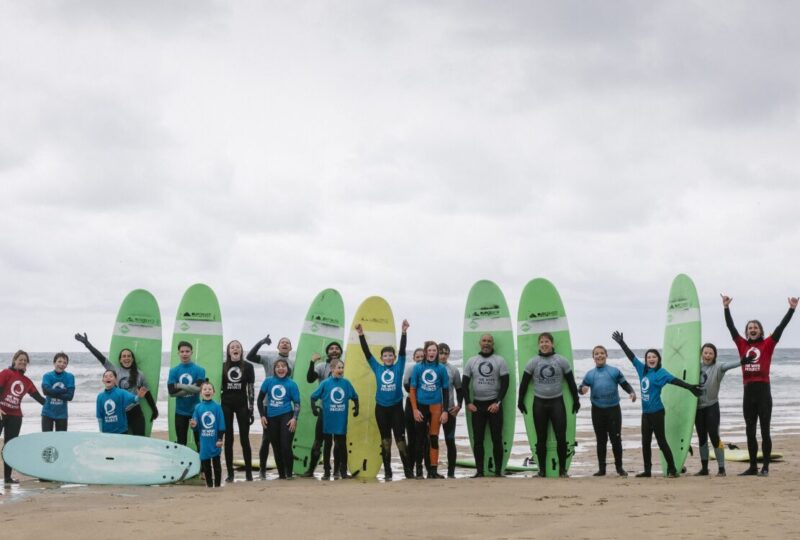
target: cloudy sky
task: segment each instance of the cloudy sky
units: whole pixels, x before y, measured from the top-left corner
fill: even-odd
[[[343,293],[348,320],[364,297],[380,294],[392,304],[396,319],[410,319],[412,339],[439,338],[459,349],[465,299],[475,280],[492,279],[502,287],[514,314],[525,282],[540,275],[556,283],[567,306],[575,347],[610,344],[610,331],[620,328],[634,347],[661,346],[669,284],[678,272],[692,275],[701,296],[705,338],[729,347],[718,293],[732,294],[738,326],[756,316],[772,330],[787,309],[787,296],[800,294],[800,229],[797,225],[800,99],[798,6],[790,2],[370,2],[58,1],[0,2],[0,351],[80,349],[70,336],[80,329],[106,348],[119,303],[129,290],[142,287],[154,292],[162,310],[167,348],[178,300],[190,284],[204,281],[216,290],[222,306],[226,335],[249,346],[267,332],[297,338],[308,305],[318,291],[331,286]],[[784,346],[800,346],[800,320],[784,334]]]

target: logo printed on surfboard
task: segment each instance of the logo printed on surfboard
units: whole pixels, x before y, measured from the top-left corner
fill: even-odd
[[[46,446],[42,451],[41,456],[42,460],[46,463],[53,463],[58,460],[59,456],[58,450],[52,446]]]

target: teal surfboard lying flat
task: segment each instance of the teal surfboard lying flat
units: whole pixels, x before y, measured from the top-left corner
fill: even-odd
[[[690,384],[698,384],[700,375],[701,322],[698,296],[694,283],[686,274],[679,274],[673,281],[670,289],[667,307],[667,318],[662,356],[662,365],[668,372]],[[665,435],[673,456],[677,471],[681,470],[688,454],[696,415],[697,398],[685,389],[672,385],[667,385],[662,389],[661,397],[665,410]],[[667,474],[667,464],[660,452],[663,473]]]
[[[223,341],[221,313],[217,298],[211,288],[203,284],[194,284],[186,291],[179,305],[174,328],[170,367],[174,367],[180,363],[176,345],[181,341],[187,341],[193,345],[193,362],[205,369],[206,376],[218,390],[213,399],[219,403],[223,357]],[[175,422],[175,399],[171,398],[168,400],[169,422],[169,437],[171,441],[176,441]],[[187,441],[191,449],[195,447],[193,436],[189,427]]]
[[[548,332],[553,335],[555,352],[564,357],[573,367],[573,353],[565,308],[558,292],[551,282],[541,277],[528,282],[521,295],[518,313],[518,372],[521,379],[528,361],[538,354],[538,340],[541,333]],[[573,400],[566,382],[562,383],[563,399],[567,416],[566,436],[568,449],[565,470],[569,469],[576,444],[576,415],[572,413]],[[557,477],[559,473],[555,434],[551,425],[548,429],[546,465],[537,464],[544,469],[546,477]],[[533,420],[533,385],[531,384],[524,399],[528,412],[524,417],[526,430],[532,454],[535,455],[537,438]]]
[[[494,352],[505,360],[509,374],[509,387],[502,404],[503,424],[502,432],[503,450],[503,461],[500,465],[501,472],[505,471],[514,438],[514,426],[516,411],[516,377],[513,327],[505,297],[499,287],[491,281],[481,280],[473,285],[468,295],[465,311],[463,334],[463,366],[480,352],[480,339],[483,334],[490,334],[494,337]],[[497,469],[493,456],[493,446],[489,430],[487,425],[484,441],[484,474],[494,474]],[[467,409],[466,417],[471,446],[474,450],[474,435],[472,429],[472,415]]]
[[[25,475],[42,479],[70,483],[140,485],[163,484],[177,482],[197,475],[201,467],[198,453],[186,447],[167,441],[128,435],[73,432],[45,432],[19,436],[8,443],[3,450],[3,460],[16,470]]]
[[[117,315],[109,351],[109,361],[119,367],[119,354],[122,349],[129,349],[133,352],[138,369],[144,376],[154,402],[158,401],[161,364],[162,330],[160,312],[156,299],[146,290],[138,289],[129,293],[124,299]],[[152,426],[152,411],[146,399],[141,399],[140,404],[145,420],[145,434],[150,437]]]
[[[298,344],[294,369],[292,377],[298,386],[302,404],[292,447],[295,462],[294,470],[301,474],[309,468],[312,447],[314,442],[317,417],[314,416],[308,404],[311,393],[318,387],[319,381],[307,383],[307,374],[312,354],[317,353],[321,358],[320,362],[325,362],[325,348],[332,342],[338,342],[344,351],[344,305],[340,294],[335,289],[326,289],[319,293],[314,299],[307,313]]]

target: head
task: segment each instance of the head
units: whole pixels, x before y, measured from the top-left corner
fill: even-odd
[[[548,332],[544,332],[539,335],[538,341],[538,345],[540,353],[545,354],[549,354],[553,352],[554,348],[554,340],[552,335]]]
[[[426,341],[424,344],[425,357],[425,361],[432,362],[438,361],[439,350],[437,342],[432,341]]]
[[[210,400],[214,397],[215,390],[214,386],[207,378],[206,381],[201,384],[200,391],[201,397],[205,400]]]
[[[127,369],[130,369],[135,366],[135,357],[133,352],[131,349],[123,348],[118,355],[118,359],[121,366]]]
[[[107,391],[113,388],[117,385],[117,380],[116,373],[112,370],[106,370],[102,377],[102,381],[104,386]]]
[[[450,348],[448,344],[444,343],[438,343],[439,353],[439,362],[444,364],[448,361],[450,354]]]
[[[396,353],[394,347],[390,346],[386,346],[381,349],[381,360],[384,365],[393,365],[396,359]]]
[[[274,364],[273,371],[275,376],[282,378],[287,376],[289,369],[288,362],[282,358],[278,358]]]
[[[412,357],[415,363],[419,363],[420,362],[424,359],[425,353],[424,354],[424,349],[420,347],[421,348],[416,348],[413,353]]]
[[[337,358],[331,360],[330,365],[331,371],[331,375],[335,378],[340,378],[343,376],[344,368],[344,363],[341,359]]]
[[[227,344],[226,351],[226,362],[239,362],[242,358],[243,348],[241,344],[238,340],[232,340]]]
[[[490,356],[494,351],[494,340],[492,334],[485,334],[481,336],[479,343],[480,349],[480,353],[485,356]]]
[[[29,357],[28,353],[22,350],[19,350],[13,354],[11,367],[14,369],[23,373],[25,372],[29,363]]]
[[[337,342],[332,342],[328,344],[325,350],[326,356],[331,359],[337,359],[341,358],[342,353],[342,349],[341,345]]]
[[[701,348],[701,359],[704,364],[708,365],[712,365],[716,362],[717,356],[717,350],[716,346],[710,343],[705,343]]]
[[[288,357],[289,354],[292,350],[292,344],[290,339],[286,337],[282,337],[278,342],[277,346],[277,350],[280,355]]]
[[[764,337],[764,332],[763,327],[760,321],[756,320],[751,320],[746,323],[745,333],[746,339],[751,340],[756,340],[760,339]]]
[[[191,362],[193,352],[193,348],[192,344],[187,341],[180,341],[177,347],[178,354],[181,362],[183,363],[187,363]]]
[[[606,365],[608,354],[607,350],[603,345],[598,345],[593,348],[592,352],[592,356],[596,367],[600,368]]]
[[[645,358],[645,363],[648,368],[657,370],[661,368],[661,361],[662,361],[660,353],[655,349],[650,349],[646,351]]]
[[[60,352],[55,354],[53,361],[54,371],[57,373],[61,373],[65,371],[67,367],[69,362],[69,358],[67,354],[63,352]]]

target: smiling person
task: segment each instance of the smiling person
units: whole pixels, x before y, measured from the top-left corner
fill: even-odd
[[[665,435],[665,409],[660,397],[662,389],[667,384],[672,384],[688,390],[694,395],[699,397],[701,393],[700,385],[691,385],[674,376],[661,366],[661,355],[656,349],[650,349],[646,351],[644,363],[636,357],[624,341],[622,332],[614,331],[611,338],[617,343],[636,369],[640,382],[642,413],[641,425],[644,471],[635,476],[640,477],[651,477],[651,447],[653,433],[667,464],[667,476],[675,479],[678,475],[673,456]]]
[[[199,401],[200,386],[206,379],[205,369],[192,361],[193,345],[187,341],[180,341],[177,346],[180,362],[174,367],[170,369],[167,380],[169,397],[176,399],[174,424],[178,444],[186,445],[190,423],[195,408]],[[196,447],[199,448],[199,437],[193,429],[193,434]]]
[[[104,390],[99,393],[96,400],[96,415],[101,433],[123,434],[128,433],[127,412],[132,408],[138,406],[139,399],[144,396],[146,389],[141,387],[135,395],[118,387],[118,381],[116,371],[109,369],[104,372],[102,379]]]
[[[531,359],[526,366],[519,387],[518,408],[524,414],[528,414],[524,401],[528,385],[533,381],[533,419],[537,438],[536,451],[539,468],[538,475],[544,478],[547,447],[548,426],[551,425],[555,434],[559,467],[559,477],[566,478],[567,446],[566,435],[567,423],[566,410],[563,398],[562,382],[566,381],[573,400],[573,414],[577,414],[580,407],[578,392],[571,366],[567,360],[555,352],[553,336],[549,333],[545,332],[540,335],[538,340],[539,354]]]
[[[484,444],[486,427],[488,423],[491,436],[496,477],[502,477],[503,450],[502,435],[503,420],[502,405],[510,383],[508,367],[504,358],[494,353],[494,340],[492,334],[483,334],[480,339],[480,349],[479,354],[469,359],[465,367],[462,379],[463,397],[467,408],[471,413],[472,431],[474,440],[473,449],[477,473],[473,476],[479,478],[484,476]]]
[[[66,371],[69,361],[69,357],[63,351],[55,354],[53,361],[54,369],[43,376],[42,385],[42,390],[46,398],[41,414],[42,418],[42,432],[59,431],[67,431],[68,425],[68,402],[74,398],[75,382],[73,374]]]
[[[39,394],[33,382],[25,375],[29,362],[29,357],[26,351],[18,350],[12,357],[11,367],[0,371],[0,433],[4,433],[4,445],[8,443],[19,435],[22,423],[21,401],[26,393],[43,406],[46,399]],[[12,469],[4,462],[4,481],[6,485],[19,483],[11,477]]]
[[[130,349],[125,348],[120,351],[118,359],[120,366],[115,366],[97,349],[90,343],[86,333],[74,335],[76,340],[84,345],[95,357],[105,369],[114,371],[117,376],[117,386],[121,389],[129,392],[133,395],[137,395],[139,388],[144,388],[146,391],[144,396],[152,411],[152,422],[158,417],[158,410],[143,373],[138,370],[134,354]],[[128,428],[131,434],[145,436],[145,419],[142,410],[137,401],[136,405],[126,411]]]
[[[227,473],[226,483],[234,482],[233,458],[234,416],[238,425],[239,435],[245,467],[246,481],[252,481],[252,452],[249,437],[250,426],[254,421],[254,387],[255,377],[252,365],[243,361],[243,349],[240,341],[234,340],[226,346],[226,359],[223,365],[222,382],[221,405],[225,428],[224,435],[224,449]]]
[[[391,467],[391,444],[393,435],[404,470],[405,478],[414,478],[411,461],[408,454],[404,431],[403,394],[402,382],[406,361],[406,354],[407,332],[409,325],[408,320],[403,320],[399,351],[397,357],[393,347],[389,346],[385,347],[381,350],[381,363],[375,359],[370,350],[361,323],[355,326],[365,358],[375,377],[376,382],[375,407],[375,416],[381,438],[381,452],[386,480],[391,479],[393,475]]]
[[[757,425],[760,424],[764,459],[760,474],[765,476],[769,474],[770,457],[772,446],[770,431],[772,400],[770,384],[770,367],[774,350],[796,309],[798,302],[798,297],[788,297],[789,309],[771,336],[765,337],[762,324],[757,320],[748,321],[745,328],[746,339],[740,336],[734,325],[730,310],[731,297],[721,294],[726,325],[733,339],[741,358],[754,357],[752,362],[742,364],[744,390],[743,397],[743,414],[745,420],[750,467],[740,475],[758,475],[757,463],[758,443],[756,436]]]
[[[607,443],[610,438],[616,469],[619,476],[626,477],[628,473],[623,469],[621,434],[622,420],[618,385],[627,392],[632,402],[636,401],[636,394],[619,369],[607,364],[608,351],[603,345],[598,345],[593,348],[592,356],[596,366],[585,375],[578,389],[580,394],[585,395],[591,389],[590,399],[592,406],[592,422],[597,442],[597,454],[599,469],[593,476],[604,476],[606,472],[606,459]]]
[[[309,468],[302,476],[306,478],[313,478],[315,469],[319,462],[321,456],[323,456],[323,479],[329,479],[331,474],[331,454],[333,442],[332,434],[323,432],[323,418],[318,414],[315,429],[315,439],[312,445]],[[326,359],[324,363],[320,363],[321,355],[313,353],[306,377],[307,382],[311,384],[318,380],[322,383],[330,377],[332,372],[332,363],[336,360],[341,360],[342,348],[338,342],[330,342],[325,349]],[[335,469],[336,475],[340,473],[340,469]]]
[[[420,347],[414,350],[412,357],[414,363],[406,366],[403,378],[403,388],[407,392],[404,410],[404,421],[406,433],[408,453],[415,465],[415,478],[423,478],[423,461],[424,449],[418,452],[417,445],[420,444],[425,445],[425,438],[421,441],[417,441],[417,432],[416,423],[410,397],[410,380],[414,367],[424,359],[424,349]],[[429,458],[425,455],[424,460],[429,468]]]
[[[274,375],[268,378],[263,382],[258,396],[257,403],[263,429],[267,432],[275,457],[276,466],[281,479],[291,479],[293,472],[293,462],[292,443],[300,410],[300,398],[298,385],[289,376],[289,368],[288,361],[283,358],[277,358],[274,363]],[[262,473],[266,469],[262,466]]]
[[[438,344],[433,341],[426,341],[424,345],[424,360],[414,367],[410,380],[410,398],[417,429],[417,461],[419,462],[424,446],[421,441],[427,437],[429,445],[429,453],[428,479],[438,479],[445,478],[438,473],[438,459],[439,455],[438,444],[440,425],[447,422],[448,414],[445,407],[449,401],[449,378],[446,368],[439,363],[439,353]]]
[[[221,487],[221,469],[220,456],[223,443],[223,437],[226,432],[225,414],[222,407],[217,403],[213,401],[215,390],[213,384],[207,380],[200,385],[201,400],[195,408],[190,424],[191,428],[197,432],[200,443],[198,447],[201,461],[201,468],[208,488]],[[241,356],[241,346],[239,346],[239,356]],[[230,343],[227,351],[230,352]]]

